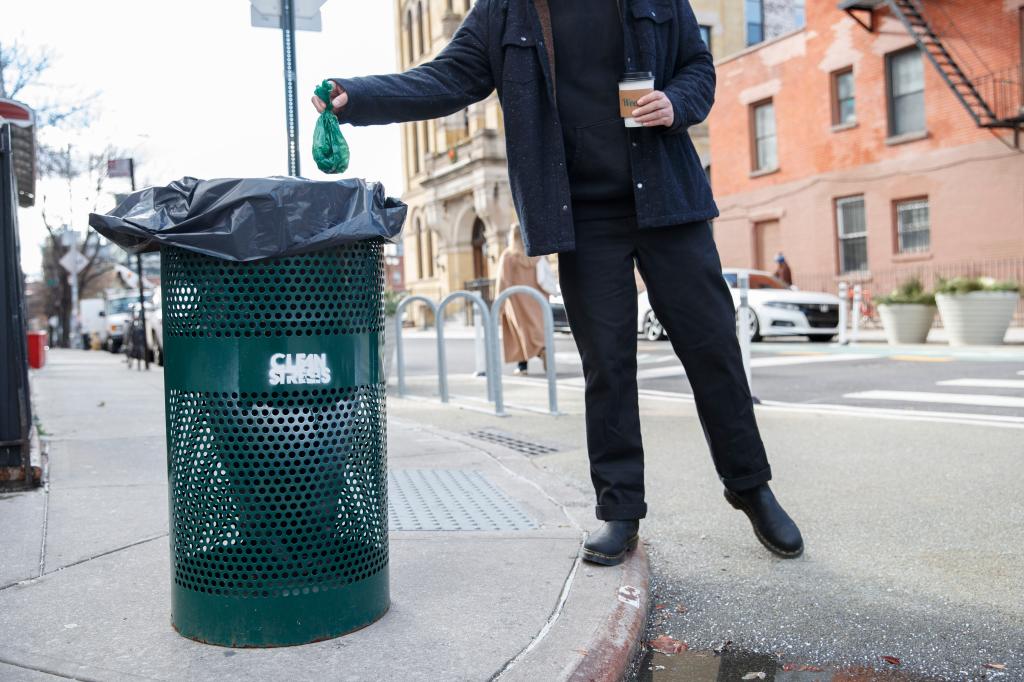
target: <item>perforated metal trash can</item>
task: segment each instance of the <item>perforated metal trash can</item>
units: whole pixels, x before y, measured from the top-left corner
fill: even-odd
[[[334,637],[364,626],[380,618],[389,607],[385,392],[380,369],[383,327],[382,243],[370,241],[309,254],[250,263],[227,262],[171,247],[162,250],[166,407],[172,567],[172,624],[185,637],[219,645],[260,647],[301,644]]]

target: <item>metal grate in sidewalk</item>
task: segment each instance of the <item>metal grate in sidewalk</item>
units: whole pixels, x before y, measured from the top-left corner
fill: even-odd
[[[473,470],[457,469],[395,469],[390,472],[388,482],[388,497],[389,529],[393,531],[515,531],[536,529],[539,525],[481,473]]]
[[[529,456],[543,455],[556,452],[560,449],[549,445],[523,439],[517,436],[493,429],[486,429],[469,432],[467,435],[474,438],[497,444]]]

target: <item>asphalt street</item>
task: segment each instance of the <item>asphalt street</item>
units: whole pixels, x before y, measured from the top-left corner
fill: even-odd
[[[1024,347],[1012,346],[998,352],[959,351],[941,347],[891,348],[880,343],[844,346],[816,344],[795,339],[791,341],[752,344],[752,385],[755,396],[766,404],[795,404],[815,408],[841,407],[850,409],[897,410],[928,415],[944,415],[951,419],[984,419],[1024,423]],[[667,341],[652,342],[640,339],[638,343],[638,374],[640,391],[685,396],[693,394],[683,369]],[[405,338],[406,371],[410,377],[437,375],[436,342],[432,335],[414,332]],[[565,334],[556,335],[556,364],[559,383],[567,388],[583,388],[581,361],[572,336]],[[446,341],[449,372],[453,375],[471,375],[475,369],[474,339],[464,334],[453,338],[450,333]],[[526,380],[542,382],[546,378],[539,360],[532,360]],[[512,365],[503,366],[506,375],[512,374]]]

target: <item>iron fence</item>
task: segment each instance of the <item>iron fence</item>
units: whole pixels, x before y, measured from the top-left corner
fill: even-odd
[[[998,281],[1013,281],[1024,286],[1024,257],[1000,259],[976,260],[937,264],[916,262],[904,264],[890,269],[838,274],[832,273],[801,273],[798,268],[794,268],[794,282],[800,289],[832,292],[837,291],[840,282],[862,285],[868,310],[872,309],[870,302],[873,298],[888,294],[909,279],[919,279],[928,290],[933,290],[941,279],[950,279],[956,277],[990,277]],[[1024,298],[1018,305],[1013,322],[1014,326],[1024,326]],[[875,317],[869,312],[867,317]]]

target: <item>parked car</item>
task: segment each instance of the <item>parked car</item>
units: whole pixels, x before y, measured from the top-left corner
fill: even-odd
[[[132,313],[132,306],[138,303],[139,296],[137,291],[125,290],[108,290],[105,295],[105,308],[102,316],[105,320],[101,341],[102,347],[115,354],[120,351],[124,340],[124,335],[131,321]],[[152,295],[150,290],[145,296],[148,303]]]
[[[838,332],[840,298],[830,293],[801,291],[777,279],[765,271],[725,268],[722,273],[729,286],[735,309],[739,309],[740,295],[738,287],[739,274],[744,271],[749,275],[750,287],[748,297],[752,314],[749,332],[752,340],[757,341],[769,336],[805,336],[816,342],[830,342]],[[638,296],[637,333],[652,341],[665,338],[666,334],[654,314],[645,291]]]
[[[563,300],[561,295],[554,295],[549,297],[550,302],[553,315],[554,325],[555,332],[571,333],[566,311],[565,310]]]

